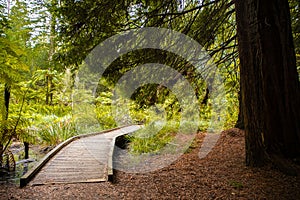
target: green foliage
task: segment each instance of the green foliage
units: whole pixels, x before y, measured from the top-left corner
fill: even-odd
[[[32,127],[31,128],[32,131],[36,132],[39,138],[42,142],[43,143],[45,143],[49,145],[56,145],[66,140],[71,137],[77,135],[77,132],[75,124],[72,118],[72,117],[67,115],[63,117],[59,117],[55,115],[48,115],[43,117],[42,116],[39,120],[41,121],[36,121],[36,126]]]
[[[29,12],[27,3],[19,0],[17,0],[10,10],[9,21],[10,28],[6,31],[7,37],[10,41],[14,41],[17,44],[25,51],[26,47],[30,45],[29,43],[31,35],[30,31],[32,31],[30,27],[31,22],[29,16],[30,18],[30,14]]]
[[[150,84],[140,87],[132,96],[130,100],[118,99],[114,103],[112,90],[121,76],[130,70],[141,64],[152,62],[162,63],[172,67],[182,74],[191,84],[194,88],[199,102],[200,112],[199,130],[205,131],[210,127],[214,129],[217,120],[224,120],[225,124],[224,128],[232,127],[238,117],[238,104],[239,78],[234,9],[231,1],[203,1],[202,5],[194,1],[186,1],[184,6],[177,1],[172,0],[162,1],[124,1],[120,2],[96,0],[75,1],[69,0],[53,0],[40,2],[17,1],[7,17],[5,5],[0,4],[0,91],[4,92],[4,84],[9,84],[11,88],[10,111],[10,118],[6,121],[2,119],[1,126],[11,130],[19,119],[16,131],[20,140],[27,140],[55,144],[75,134],[85,133],[110,128],[117,126],[117,122],[124,124],[141,122],[151,126],[145,132],[136,138],[131,138],[133,152],[145,152],[156,151],[167,143],[178,128],[178,124],[181,118],[180,105],[175,95],[169,90],[157,84]],[[131,52],[114,61],[111,66],[107,69],[98,84],[96,97],[87,85],[76,85],[76,70],[80,67],[84,73],[88,70],[82,62],[90,51],[101,42],[113,35],[128,30],[146,26],[166,27],[186,34],[200,43],[211,55],[225,81],[226,101],[222,102],[219,97],[208,96],[207,102],[203,103],[206,93],[207,86],[203,77],[196,69],[177,56],[167,52],[147,49]],[[290,0],[297,59],[299,55],[298,40],[299,19],[298,4],[295,0]],[[121,107],[127,104],[129,112],[124,115],[117,115],[116,120],[111,113],[115,112],[114,107]],[[154,136],[147,136],[157,129],[154,121],[167,121],[165,127]],[[223,108],[227,111],[219,114],[213,106]],[[88,83],[91,78],[86,75],[79,81]],[[6,139],[15,133],[5,133],[2,128],[2,134]],[[189,132],[190,122],[186,122],[184,131]],[[0,96],[0,104],[4,104],[3,94]],[[24,104],[20,113],[21,102],[24,98]],[[153,144],[159,140],[161,144]],[[89,114],[96,112],[96,116]]]
[[[39,30],[38,26],[45,26],[47,22],[47,18],[45,24],[41,24],[41,19],[33,19],[32,13],[35,13],[34,17],[46,17],[45,7],[39,5],[32,6],[33,4],[28,1],[15,1],[11,7],[1,3],[0,8],[0,13],[1,17],[0,24],[0,91],[8,94],[5,100],[0,94],[0,103],[2,114],[0,121],[1,128],[0,135],[1,145],[5,145],[13,138],[19,139],[20,141],[32,143],[42,142],[56,144],[74,135],[75,131],[74,118],[70,119],[72,98],[73,74],[67,69],[63,74],[64,69],[54,70],[62,66],[49,62],[49,55],[50,49],[49,40],[49,36],[45,35],[48,31],[36,31],[32,36],[32,29]],[[9,105],[9,107],[4,107],[4,105]],[[40,15],[36,15],[39,11]]]
[[[0,82],[2,83],[6,83],[10,85],[22,79],[22,74],[27,71],[28,71],[28,67],[25,63],[21,61],[21,56],[23,56],[24,52],[16,45],[11,42],[6,38],[1,38],[0,36],[0,63],[1,67],[0,76]]]
[[[243,184],[237,181],[229,181],[229,185],[234,188],[239,190],[243,188],[244,187]]]
[[[60,6],[53,8],[59,20],[59,32],[60,36],[59,40],[62,41],[62,51],[58,53],[55,57],[59,61],[68,65],[73,65],[71,64],[79,65],[95,45],[118,32],[121,29],[127,29],[126,20],[127,8],[130,4],[130,2],[121,1],[117,3],[109,0],[86,0],[84,1],[60,0]],[[101,17],[99,17],[99,13],[101,13]]]
[[[111,105],[112,101],[111,99],[113,95],[111,92],[103,92],[97,97],[96,102],[96,107],[97,119],[98,119],[100,124],[103,129],[107,129],[112,128],[117,126],[115,120],[112,115],[111,116],[112,110]]]
[[[220,1],[212,3],[206,2],[200,5],[193,1],[189,1],[183,6],[176,1],[131,1],[125,4],[124,2],[112,7],[110,3],[105,4],[103,1],[94,1],[94,4],[87,1],[72,2],[65,0],[58,10],[58,14],[63,16],[60,35],[63,40],[73,41],[64,44],[67,45],[60,54],[61,58],[68,57],[60,61],[67,63],[78,64],[89,52],[96,45],[113,34],[121,32],[128,28],[135,28],[139,26],[148,26],[165,27],[185,33],[200,43],[210,52],[217,64],[225,81],[228,100],[222,103],[218,103],[219,108],[224,106],[228,113],[223,113],[218,117],[219,113],[211,113],[212,105],[205,105],[201,106],[201,119],[199,129],[204,130],[215,125],[213,120],[225,120],[226,127],[231,126],[237,117],[237,95],[239,88],[238,80],[237,57],[234,9],[231,1]],[[183,60],[169,53],[155,50],[147,49],[129,53],[116,60],[105,72],[104,76],[106,80],[104,84],[100,83],[97,89],[98,95],[96,102],[96,107],[97,117],[102,127],[109,128],[116,126],[115,120],[120,121],[125,125],[130,117],[135,122],[141,122],[148,123],[155,120],[151,114],[155,113],[154,116],[161,112],[156,105],[164,111],[166,119],[171,120],[178,120],[180,117],[180,106],[175,96],[167,89],[154,84],[150,84],[139,88],[132,96],[132,103],[124,102],[128,105],[130,112],[128,117],[122,116],[123,119],[113,119],[111,107],[111,99],[112,95],[110,92],[120,77],[129,70],[140,64],[152,62],[163,63],[173,67],[188,79],[196,90],[200,105],[205,95],[205,86],[203,78],[201,74],[197,74],[196,69],[189,65]],[[110,16],[106,19],[112,20],[118,15],[118,20],[102,23],[102,19],[99,19],[93,10],[102,10],[104,3]],[[96,37],[89,37],[87,36],[96,32],[102,32]],[[114,106],[124,104],[121,99],[119,102],[114,102]],[[74,14],[79,11],[84,15],[80,16]],[[86,20],[86,18],[94,19],[98,20]],[[98,27],[99,23],[103,25]],[[147,76],[153,76],[152,73]]]
[[[300,14],[299,12],[300,2],[296,0],[289,0],[290,9],[291,15],[291,23],[293,36],[295,49],[296,57],[296,61],[299,78],[300,81]]]
[[[231,92],[233,93],[228,93],[226,94],[227,104],[226,120],[224,125],[224,129],[227,129],[235,126],[236,122],[238,118],[239,110],[239,105],[238,96],[237,92]]]
[[[6,144],[8,142],[13,138],[16,138],[22,141],[25,141],[34,143],[34,135],[30,134],[27,128],[30,124],[30,122],[29,118],[28,118],[23,115],[25,106],[24,103],[25,98],[25,94],[19,91],[20,95],[17,99],[13,91],[11,99],[13,99],[12,103],[10,107],[10,113],[7,117],[3,115],[2,114],[0,122],[1,126],[0,131],[1,131],[0,136],[2,144]],[[12,91],[18,90],[20,88],[16,87],[18,88],[13,88]],[[5,101],[2,99],[0,99],[0,103],[1,102]]]
[[[5,14],[5,7],[2,3],[1,1],[0,4],[0,37],[3,37],[5,32],[5,29],[9,28],[8,27],[8,23],[7,16]]]
[[[130,152],[135,154],[150,153],[156,153],[161,150],[164,146],[172,140],[174,135],[177,131],[177,127],[173,124],[169,124],[161,129],[161,127],[154,123],[153,123],[146,125],[146,128],[141,131],[137,131],[134,135],[135,136],[127,136],[127,138],[130,142],[129,148]]]
[[[145,124],[145,128],[139,130],[133,134],[126,136],[129,142],[129,151],[134,154],[141,154],[148,153],[155,154],[165,148],[167,144],[177,146],[172,142],[176,140],[175,137],[179,135],[184,138],[184,135],[188,136],[193,128],[197,122],[188,121],[182,122],[172,120],[167,122],[159,121],[153,122],[149,124]],[[169,153],[172,153],[172,148],[169,148]]]

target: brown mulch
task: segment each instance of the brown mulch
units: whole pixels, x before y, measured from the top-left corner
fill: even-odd
[[[205,134],[201,133],[197,134],[196,141],[188,153],[184,154],[175,162],[169,166],[151,173],[139,174],[131,174],[119,171],[115,173],[115,182],[96,183],[60,184],[56,185],[30,186],[21,189],[15,185],[0,185],[0,199],[269,199],[300,199],[300,175],[297,177],[287,176],[270,166],[262,168],[249,168],[244,165],[244,139],[243,132],[237,129],[231,129],[223,132],[217,144],[211,152],[204,159],[199,159],[198,155],[200,146]]]

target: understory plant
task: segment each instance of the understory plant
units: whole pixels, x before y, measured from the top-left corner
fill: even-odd
[[[56,145],[66,140],[71,137],[77,135],[76,127],[71,115],[67,115],[62,117],[59,117],[55,115],[48,115],[41,118],[42,122],[31,128],[32,130],[36,132],[41,142],[46,144],[49,145]]]

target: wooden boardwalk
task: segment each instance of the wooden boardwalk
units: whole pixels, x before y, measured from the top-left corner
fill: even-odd
[[[56,149],[49,153],[38,166],[23,176],[20,181],[21,187],[25,186],[29,181],[29,185],[40,185],[44,184],[67,183],[90,182],[96,182],[107,181],[109,176],[113,173],[112,159],[115,142],[115,138],[119,136],[133,132],[139,129],[139,124],[120,128],[108,132],[90,135],[80,136],[71,139]]]

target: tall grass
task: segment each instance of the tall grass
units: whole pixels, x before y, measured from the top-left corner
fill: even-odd
[[[47,116],[45,122],[40,124],[39,125],[36,130],[38,134],[38,136],[42,142],[48,145],[55,145],[66,140],[71,137],[77,135],[76,127],[72,120],[73,119],[69,116],[59,117],[55,116],[51,115],[53,116]]]
[[[145,126],[145,128],[139,130],[132,135],[127,136],[127,140],[129,140],[129,151],[134,154],[152,153],[155,154],[162,150],[166,145],[171,143],[177,134],[191,134],[192,126],[195,126],[195,124],[191,124],[194,122],[184,122],[180,125],[180,122],[174,121],[169,121],[165,124],[164,124],[162,128],[162,125],[156,123],[152,123]],[[180,130],[179,129],[180,126]]]

